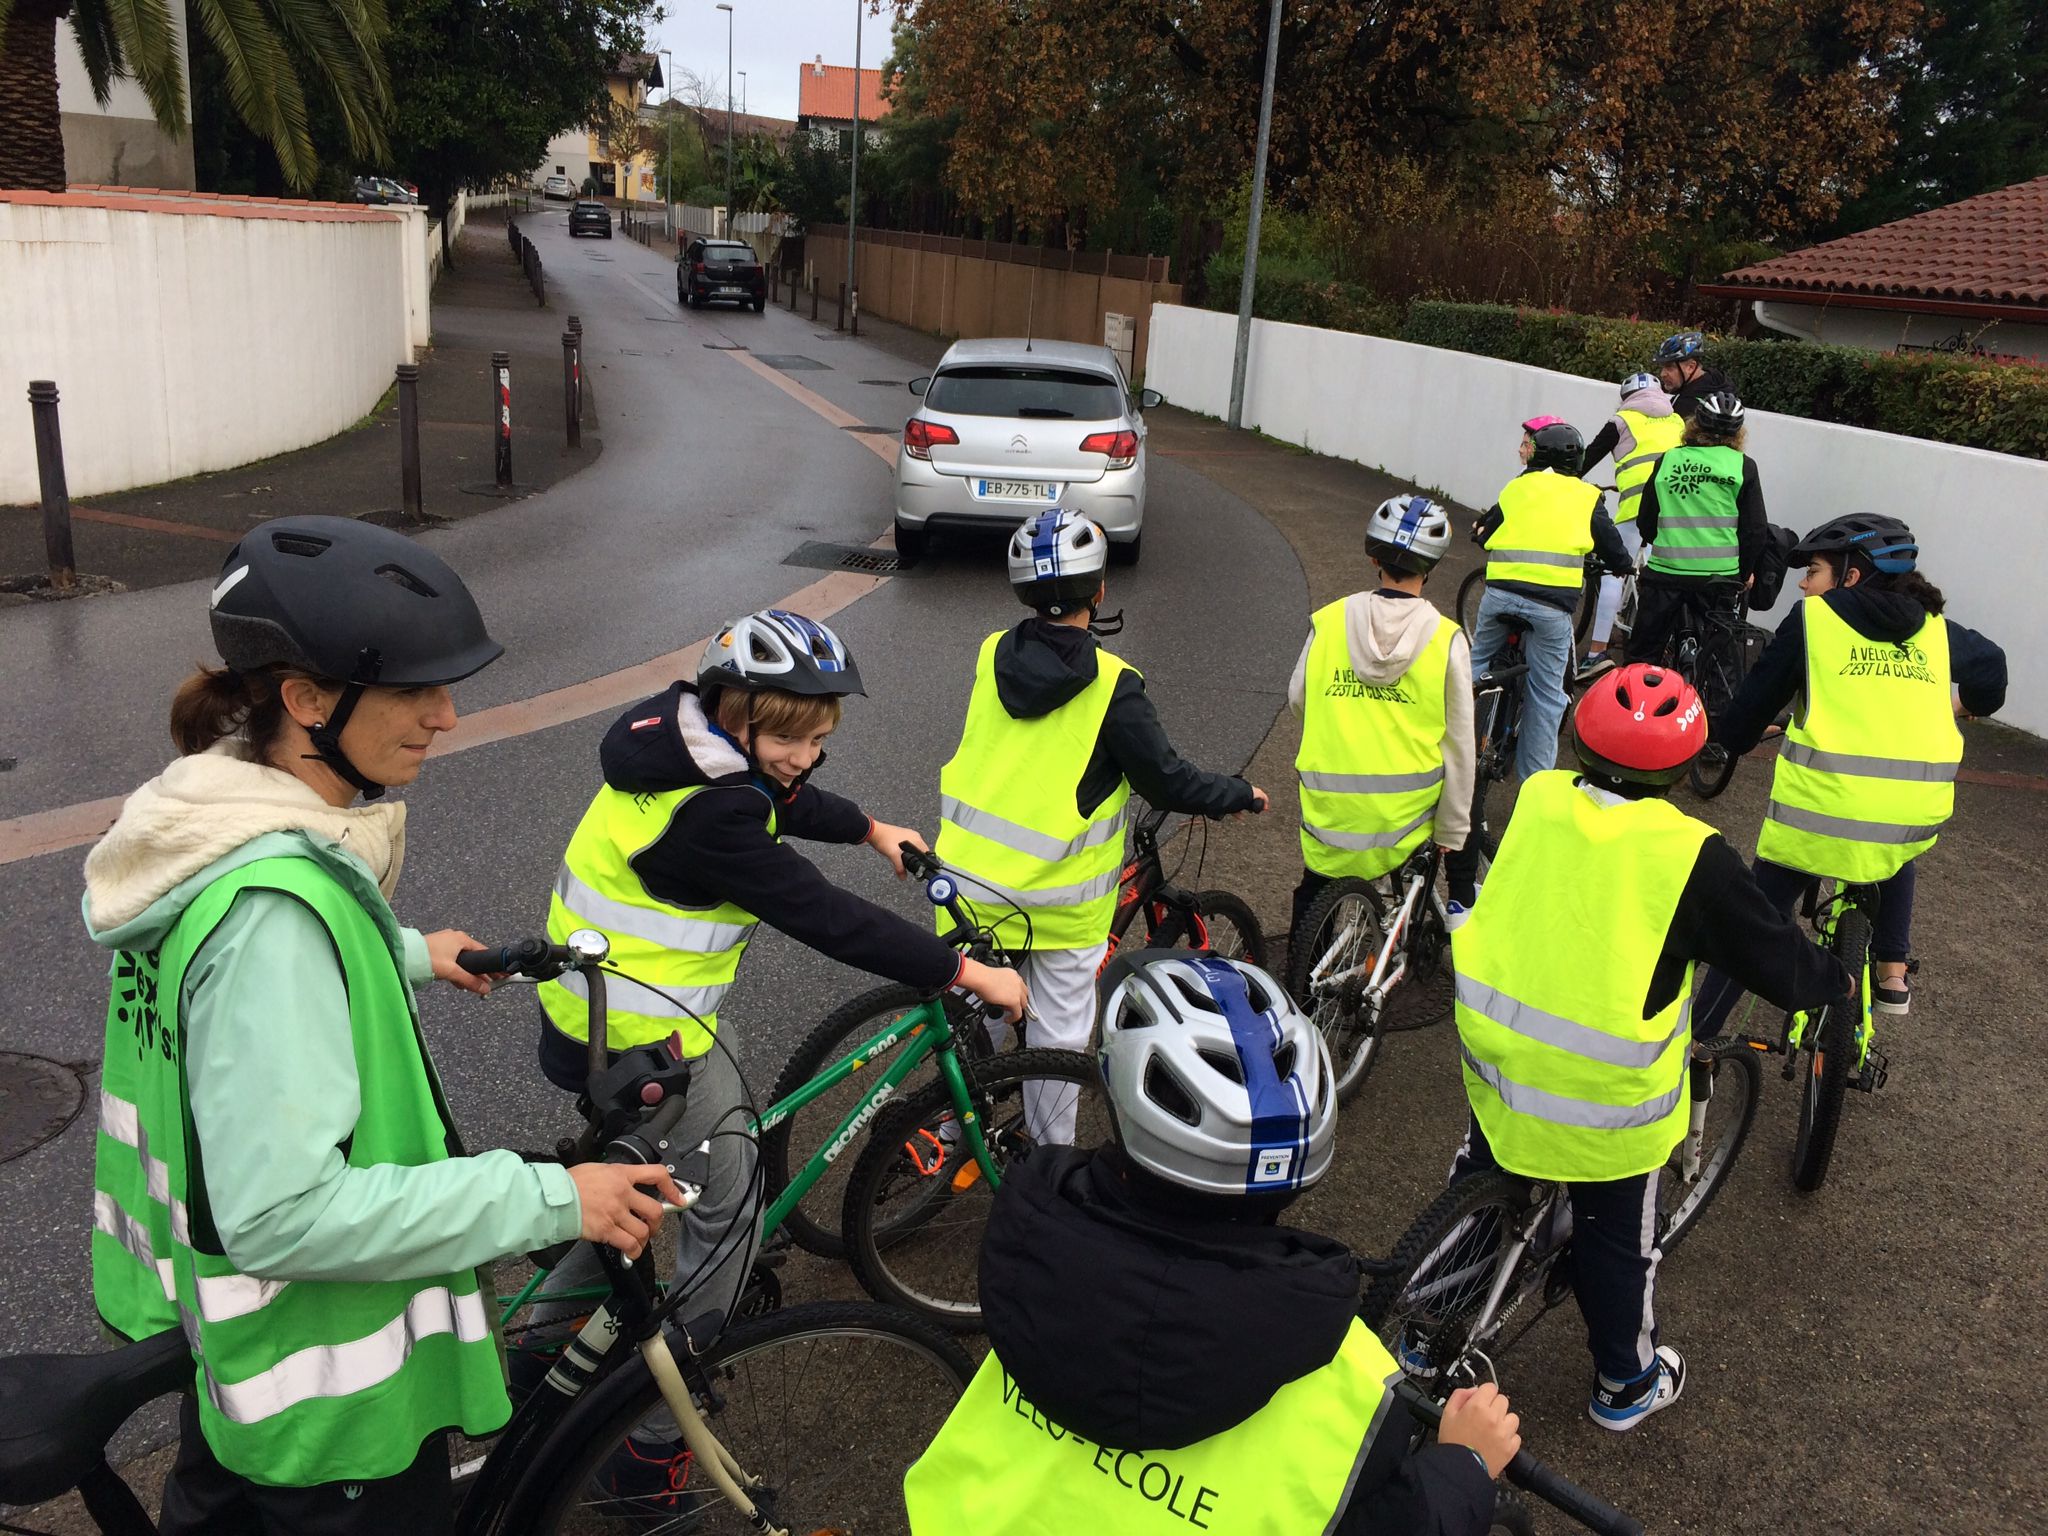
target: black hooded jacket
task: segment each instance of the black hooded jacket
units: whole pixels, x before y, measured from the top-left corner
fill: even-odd
[[[1154,807],[1180,813],[1218,817],[1252,808],[1252,787],[1240,778],[1204,771],[1182,759],[1166,735],[1138,673],[1133,668],[1119,675],[1093,754],[1078,784],[1077,810],[1087,816],[1112,795],[1120,783],[1128,781],[1134,793]],[[1078,696],[1097,677],[1099,643],[1087,629],[1034,617],[1020,623],[997,643],[993,669],[999,702],[1013,719],[1034,719],[1049,714]]]
[[[1357,1311],[1362,1283],[1356,1257],[1332,1239],[1288,1228],[1166,1212],[1133,1194],[1119,1152],[1046,1148],[1006,1172],[986,1231],[979,1283],[990,1345],[1024,1396],[1053,1422],[1107,1447],[1174,1450],[1220,1433],[1250,1418],[1282,1387],[1333,1360]],[[1463,1447],[1435,1446],[1410,1454],[1415,1425],[1404,1406],[1394,1402],[1335,1530],[1345,1536],[1479,1536],[1488,1529],[1495,1500],[1491,1481],[1476,1455]]]

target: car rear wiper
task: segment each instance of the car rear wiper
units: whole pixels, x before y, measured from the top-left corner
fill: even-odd
[[[1045,407],[1023,407],[1018,410],[1017,415],[1022,418],[1055,419],[1074,419],[1073,413],[1055,408]]]

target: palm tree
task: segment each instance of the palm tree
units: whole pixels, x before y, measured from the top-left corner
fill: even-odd
[[[287,183],[298,190],[311,184],[318,164],[309,133],[301,64],[335,104],[354,155],[372,161],[384,153],[383,123],[392,98],[381,44],[387,30],[385,0],[189,0],[183,23],[196,28],[223,61],[230,102],[245,125],[272,145]],[[179,63],[176,0],[0,0],[0,187],[64,191],[66,181],[56,74],[56,24],[69,16],[96,98],[104,105],[116,77],[132,77],[141,86],[160,125],[175,135],[185,130],[185,87]]]

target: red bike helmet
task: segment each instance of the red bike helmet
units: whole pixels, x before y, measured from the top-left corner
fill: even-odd
[[[1682,777],[1707,740],[1709,722],[1697,691],[1678,671],[1635,662],[1597,680],[1581,698],[1572,717],[1577,755],[1587,773],[1597,778],[1656,787],[1669,786]]]

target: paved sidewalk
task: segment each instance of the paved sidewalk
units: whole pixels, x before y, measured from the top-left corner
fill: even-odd
[[[604,383],[586,368],[580,450],[565,448],[560,337],[569,317],[559,296],[540,308],[508,248],[502,213],[494,210],[473,217],[457,245],[457,265],[443,273],[433,292],[433,346],[420,355],[419,409],[423,507],[429,518],[453,521],[505,504],[462,489],[494,480],[490,352],[503,349],[511,355],[514,406],[513,461],[515,481],[524,491],[541,490],[590,465],[602,451],[595,397]],[[397,519],[402,500],[395,386],[363,421],[325,442],[245,466],[127,492],[74,499],[74,542],[81,571],[110,578],[131,589],[211,576],[232,543],[252,524],[277,516],[317,513]],[[40,572],[44,560],[39,507],[0,507],[0,577]],[[66,448],[74,464],[90,449],[74,440]],[[538,211],[521,218],[562,217]]]

